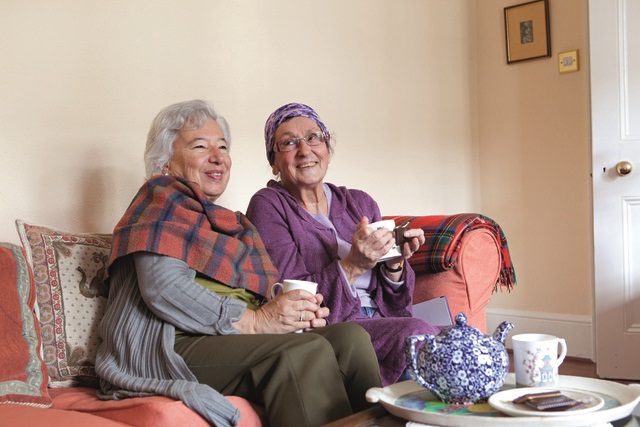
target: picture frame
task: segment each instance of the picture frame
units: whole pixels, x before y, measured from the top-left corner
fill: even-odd
[[[507,64],[547,57],[551,57],[551,49],[548,0],[536,0],[504,8],[505,32]]]

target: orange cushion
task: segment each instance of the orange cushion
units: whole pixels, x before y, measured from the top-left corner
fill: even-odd
[[[14,427],[53,426],[76,427],[123,427],[127,425],[122,423],[84,413],[48,408],[41,408],[16,404],[0,404],[0,419],[2,425]]]
[[[32,406],[47,407],[51,406],[51,400],[47,392],[47,371],[40,354],[41,341],[40,326],[34,311],[34,306],[36,297],[33,277],[22,248],[9,243],[0,243],[0,403],[5,404],[18,403]]]
[[[50,393],[53,399],[53,408],[82,412],[91,414],[108,419],[140,427],[172,426],[179,427],[185,426],[198,427],[209,427],[208,423],[198,414],[190,409],[180,401],[162,396],[155,396],[130,398],[117,401],[113,400],[103,401],[96,396],[96,390],[88,387],[74,387],[72,388],[50,389]],[[240,410],[242,415],[239,426],[246,427],[258,427],[262,426],[260,410],[244,399],[236,396],[226,397]]]

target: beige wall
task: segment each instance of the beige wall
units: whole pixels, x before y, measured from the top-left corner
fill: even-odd
[[[234,209],[244,210],[252,193],[264,185],[271,174],[263,154],[262,127],[269,113],[285,102],[307,102],[317,109],[338,141],[329,180],[367,190],[378,199],[384,212],[420,213],[469,210],[479,207],[478,154],[474,116],[475,66],[472,53],[475,17],[474,2],[407,1],[398,6],[386,1],[344,1],[302,2],[296,0],[244,1],[67,1],[1,0],[0,5],[0,52],[2,59],[0,114],[2,143],[5,148],[0,174],[14,186],[3,186],[0,198],[6,218],[0,225],[0,239],[16,239],[11,221],[16,217],[87,230],[111,230],[143,179],[142,154],[146,132],[153,116],[168,103],[199,97],[211,100],[232,124],[234,164],[232,182],[221,202]],[[449,30],[453,21],[457,31]]]
[[[504,42],[503,7],[523,3],[519,1],[482,0],[482,7],[477,7],[479,56],[478,67],[478,112],[480,151],[481,211],[496,219],[508,233],[508,239],[517,270],[519,285],[513,294],[499,294],[491,301],[491,306],[532,311],[591,315],[593,290],[591,213],[589,72],[588,61],[588,13],[586,0],[550,1],[550,22],[552,57],[507,65]],[[581,65],[579,72],[558,74],[557,53],[579,48]]]
[[[0,240],[18,242],[13,221],[18,218],[76,231],[110,231],[142,181],[144,141],[150,120],[167,104],[193,98],[208,98],[231,123],[233,168],[230,186],[220,201],[231,209],[244,210],[251,195],[270,178],[263,150],[262,127],[270,111],[289,101],[310,103],[321,115],[338,142],[327,180],[369,191],[380,203],[383,213],[427,214],[478,211],[495,218],[506,230],[521,284],[511,295],[497,295],[491,306],[548,312],[591,314],[591,255],[589,190],[588,71],[586,64],[586,0],[551,1],[553,58],[513,65],[505,65],[502,9],[511,2],[500,0],[402,0],[329,0],[320,2],[291,0],[192,0],[186,1],[0,0],[0,175]],[[568,75],[557,74],[556,52],[576,48],[582,53],[582,71]]]

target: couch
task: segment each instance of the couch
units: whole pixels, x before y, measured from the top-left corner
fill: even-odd
[[[0,424],[15,426],[47,425],[52,426],[206,426],[204,419],[180,402],[163,396],[138,397],[117,401],[100,401],[96,396],[97,379],[93,365],[98,344],[97,329],[104,307],[107,290],[102,280],[111,242],[111,234],[69,232],[38,224],[16,220],[21,246],[8,242],[0,243],[0,389]],[[461,214],[445,216],[390,216],[385,218],[424,228],[427,242],[409,261],[417,275],[414,299],[419,302],[446,294],[452,315],[464,311],[469,319],[468,323],[486,332],[486,306],[493,292],[499,289],[510,289],[516,283],[505,238],[500,227],[490,219],[476,214]],[[265,424],[262,409],[241,397],[228,396],[241,413],[240,426],[259,426]]]

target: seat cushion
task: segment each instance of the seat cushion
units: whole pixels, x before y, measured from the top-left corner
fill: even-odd
[[[72,388],[51,389],[50,393],[53,399],[53,408],[62,410],[73,411],[94,415],[109,420],[139,427],[180,427],[184,426],[197,427],[208,427],[208,423],[198,414],[179,401],[163,396],[155,396],[131,398],[116,401],[112,400],[103,401],[97,398],[95,389],[88,387],[70,387]],[[258,427],[262,425],[262,411],[244,399],[236,396],[226,397],[241,411],[241,420],[239,426],[246,427]]]
[[[3,426],[20,427],[49,426],[78,427],[130,427],[130,425],[85,413],[49,408],[43,408],[14,404],[4,404],[0,406],[0,418]]]

